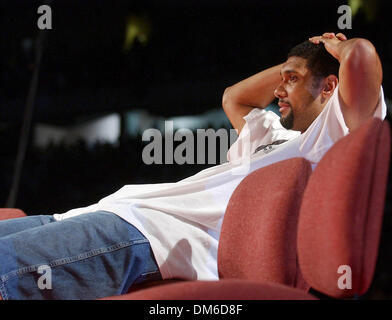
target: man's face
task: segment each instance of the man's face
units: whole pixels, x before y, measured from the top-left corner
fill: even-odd
[[[320,81],[316,81],[312,75],[310,70],[306,67],[306,60],[299,57],[290,57],[282,67],[281,72],[282,79],[278,86],[274,92],[275,96],[279,99],[279,102],[281,117],[280,121],[284,128],[304,132],[314,120],[322,110],[321,104],[317,98],[320,94],[321,90]]]

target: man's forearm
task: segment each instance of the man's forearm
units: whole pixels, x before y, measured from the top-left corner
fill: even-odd
[[[254,108],[265,108],[274,100],[274,91],[281,80],[280,72],[282,64],[280,64],[260,72],[227,88],[224,93],[222,101],[222,105],[226,114],[234,128],[240,132],[245,122],[242,118],[246,115]]]
[[[236,103],[241,105],[262,108],[267,107],[275,97],[274,96],[274,91],[281,80],[280,72],[282,64],[281,64],[262,71],[248,78],[241,81],[226,89],[226,93],[229,99]]]

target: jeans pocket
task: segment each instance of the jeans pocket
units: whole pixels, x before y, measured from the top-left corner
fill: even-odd
[[[155,270],[157,271],[148,272],[140,274],[138,278],[137,277],[133,284],[134,285],[152,281],[158,281],[163,279],[159,270]]]

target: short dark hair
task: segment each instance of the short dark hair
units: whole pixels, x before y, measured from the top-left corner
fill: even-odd
[[[339,68],[339,64],[338,60],[333,57],[325,48],[323,43],[317,44],[312,43],[308,40],[306,40],[291,49],[288,54],[288,58],[293,56],[297,56],[303,58],[307,60],[307,67],[312,73],[314,77],[319,78],[324,78],[332,74],[338,77]]]

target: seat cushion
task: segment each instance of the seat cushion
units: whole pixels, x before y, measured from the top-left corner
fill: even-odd
[[[280,284],[256,282],[249,280],[237,280],[203,281],[186,281],[170,284],[160,286],[138,291],[123,295],[104,298],[103,300],[316,300],[316,298],[302,290],[288,287]]]

